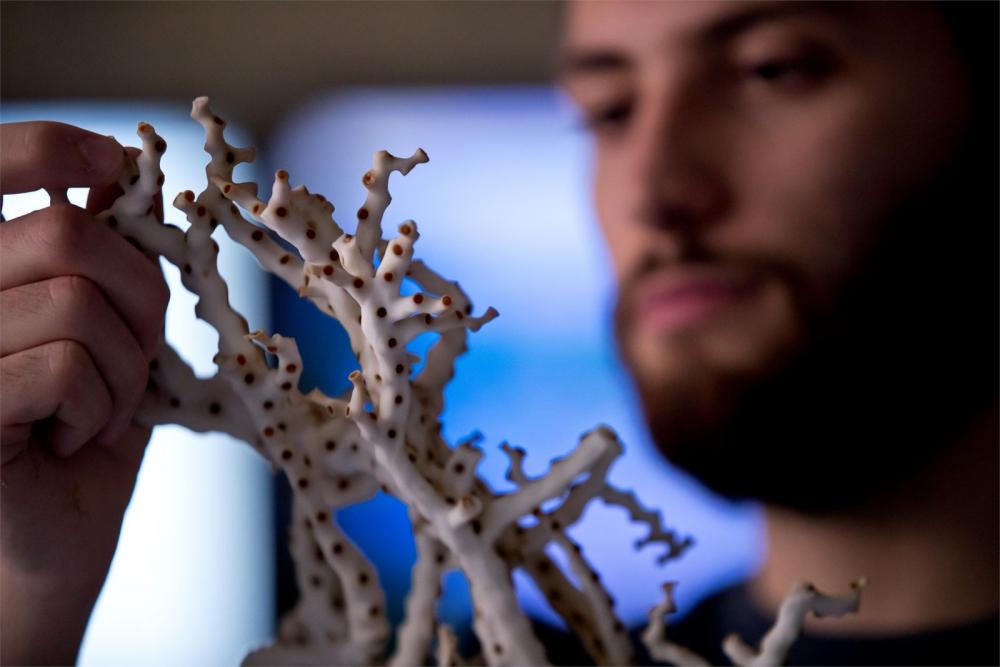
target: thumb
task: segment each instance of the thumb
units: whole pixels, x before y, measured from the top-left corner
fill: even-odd
[[[29,192],[43,188],[60,189],[107,184],[115,180],[122,169],[124,157],[121,146],[115,140],[68,124],[45,121],[0,124],[0,192],[7,194]]]

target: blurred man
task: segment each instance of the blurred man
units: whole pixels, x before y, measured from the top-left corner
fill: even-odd
[[[752,582],[712,598],[675,630],[676,637],[716,661],[723,631],[737,630],[754,643],[794,578],[806,578],[834,592],[861,574],[871,579],[860,614],[823,625],[793,648],[793,663],[997,663],[997,513],[996,74],[975,72],[976,62],[995,64],[995,4],[958,25],[936,4],[871,4],[578,3],[569,8],[564,80],[588,118],[596,140],[595,200],[622,289],[617,319],[620,346],[639,386],[652,431],[666,455],[722,494],[760,498],[767,508],[771,554]],[[1,226],[3,492],[2,496],[2,663],[71,663],[111,559],[149,431],[130,425],[163,316],[167,294],[158,270],[120,236],[89,218],[112,200],[123,157],[116,142],[63,124],[29,123],[3,126],[0,191],[11,194],[46,187],[93,186],[87,210],[55,205]],[[979,59],[970,57],[963,31],[982,26],[993,41]]]
[[[707,600],[676,635],[718,662],[723,635],[732,629],[757,642],[795,579],[808,579],[824,590],[842,591],[861,574],[871,580],[858,616],[808,626],[817,636],[799,643],[790,656],[793,663],[996,664],[998,660],[997,211],[996,70],[983,79],[975,66],[996,62],[996,6],[940,8],[932,4],[578,2],[569,6],[562,81],[582,111],[595,139],[595,204],[620,284],[616,321],[620,350],[636,382],[654,438],[667,458],[721,494],[764,502],[770,552],[752,581]],[[977,21],[987,27],[980,36],[967,34]]]

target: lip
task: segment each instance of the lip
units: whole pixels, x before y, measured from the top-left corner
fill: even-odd
[[[718,269],[677,269],[663,271],[650,275],[636,287],[633,312],[635,323],[640,328],[660,332],[671,333],[695,327],[728,311],[742,302],[754,291],[759,282],[754,276]]]

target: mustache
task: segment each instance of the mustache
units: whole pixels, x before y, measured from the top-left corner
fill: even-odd
[[[638,307],[638,295],[643,285],[654,275],[661,275],[695,269],[715,269],[766,280],[778,280],[791,290],[800,307],[806,305],[806,281],[802,271],[789,262],[782,261],[774,257],[751,253],[701,254],[696,257],[679,258],[661,253],[652,248],[623,274],[619,282],[613,310],[614,329],[619,345],[632,326]]]

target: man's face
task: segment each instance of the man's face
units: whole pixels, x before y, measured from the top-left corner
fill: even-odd
[[[583,113],[595,140],[595,194],[597,211],[619,282],[618,343],[636,380],[655,436],[667,454],[684,465],[686,447],[703,446],[753,395],[756,386],[785,372],[819,340],[848,325],[844,301],[877,259],[893,216],[953,158],[970,113],[968,83],[944,22],[931,5],[765,2],[576,2],[569,7],[563,82]],[[725,457],[732,444],[706,453]]]

